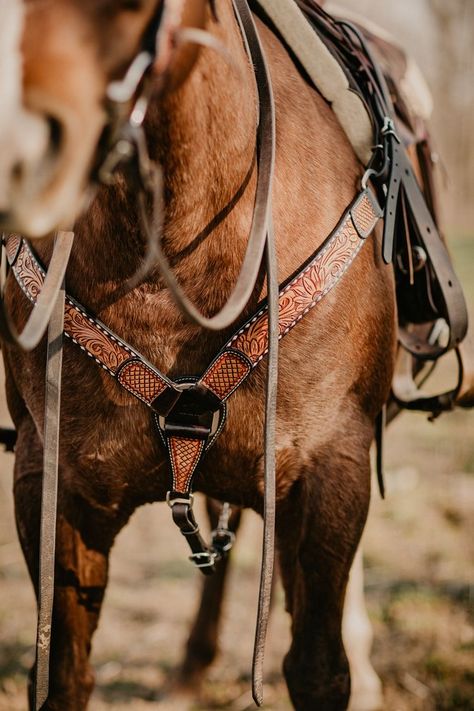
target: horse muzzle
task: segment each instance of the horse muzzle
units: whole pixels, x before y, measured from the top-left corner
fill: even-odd
[[[39,238],[71,224],[83,208],[88,194],[90,164],[103,124],[103,118],[100,111],[95,122],[83,123],[68,108],[52,106],[48,102],[43,110],[29,111],[22,109],[10,123],[9,128],[0,134],[0,230],[18,232],[32,238]]]

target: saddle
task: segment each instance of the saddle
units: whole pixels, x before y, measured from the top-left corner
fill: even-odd
[[[396,281],[400,352],[392,389],[391,413],[403,408],[428,412],[434,417],[457,406],[474,407],[474,345],[467,335],[468,315],[462,290],[453,268],[440,227],[436,190],[432,142],[426,124],[432,109],[431,97],[420,71],[393,39],[369,23],[353,15],[348,20],[346,11],[330,8],[343,18],[328,14],[320,2],[313,0],[257,0],[255,9],[280,37],[302,72],[331,105],[362,163],[366,166],[368,153],[373,155],[364,179],[371,179],[376,187],[381,177],[389,187],[379,191],[379,203],[387,205],[384,230],[383,255],[385,262],[393,264]],[[426,362],[434,364],[451,350],[455,351],[459,370],[457,386],[436,396],[424,396],[417,384],[417,376],[423,377]],[[299,21],[298,15],[303,15],[315,31],[312,37]],[[374,145],[380,149],[379,155],[372,153]],[[309,44],[312,60],[307,59]]]

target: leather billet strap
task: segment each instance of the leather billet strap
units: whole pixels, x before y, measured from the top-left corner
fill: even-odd
[[[394,236],[397,232],[397,220],[400,213],[399,202],[403,197],[406,201],[409,221],[415,233],[415,237],[426,251],[429,259],[429,266],[436,275],[439,294],[438,299],[441,317],[445,319],[449,327],[449,337],[446,344],[442,345],[417,338],[415,334],[401,328],[399,334],[399,339],[403,347],[418,359],[427,360],[435,360],[453,348],[458,347],[466,335],[468,323],[467,309],[463,291],[435,222],[426,204],[425,198],[421,190],[405,151],[394,133],[386,137],[388,151],[390,162],[390,170],[387,188],[387,201],[384,225],[383,257],[387,264],[392,261],[394,253]]]

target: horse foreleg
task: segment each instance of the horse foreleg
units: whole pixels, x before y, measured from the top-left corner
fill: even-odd
[[[213,661],[217,652],[219,626],[229,565],[229,555],[217,564],[216,572],[211,576],[203,577],[201,598],[197,614],[187,642],[184,660],[180,669],[178,685],[182,688],[190,688],[198,685],[202,677],[202,673]],[[207,498],[206,503],[209,520],[212,530],[216,528],[221,508],[221,503]],[[241,510],[234,508],[229,521],[229,529],[235,533],[239,526],[241,518]]]
[[[89,660],[92,636],[96,628],[107,581],[108,554],[118,528],[115,522],[89,505],[81,498],[68,493],[61,481],[58,511],[55,588],[51,645],[49,697],[41,711],[84,711],[93,687],[94,679]],[[15,506],[17,525],[23,550],[33,584],[38,595],[39,528],[40,524],[42,466],[42,449],[32,422],[25,420],[19,430],[15,471]],[[34,709],[32,683],[30,685],[30,707]]]
[[[297,711],[342,711],[347,708],[350,694],[350,682],[349,667],[343,646],[341,630],[345,591],[350,569],[367,514],[370,482],[368,452],[361,451],[358,458],[354,452],[343,453],[339,442],[334,451],[319,451],[316,458],[314,470],[302,473],[300,486],[295,488],[287,501],[280,507],[277,530],[282,576],[287,598],[287,606],[292,618],[292,644],[283,664],[291,699]],[[364,464],[355,464],[359,458]]]
[[[350,711],[380,711],[383,707],[382,684],[371,663],[370,658],[373,636],[372,627],[365,604],[364,593],[364,578],[362,550],[359,546],[350,574],[346,595],[343,619],[343,638],[346,651],[349,661],[351,676],[351,692]]]

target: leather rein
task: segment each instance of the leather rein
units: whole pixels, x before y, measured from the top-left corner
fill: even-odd
[[[388,198],[396,201],[396,186],[412,178],[411,168],[399,146],[390,113],[379,88],[375,94],[383,130],[359,192],[327,239],[294,276],[278,287],[271,204],[275,149],[275,108],[267,63],[247,0],[233,0],[235,13],[255,75],[259,105],[259,120],[257,128],[257,182],[253,221],[241,272],[231,296],[221,312],[209,319],[200,314],[179,287],[162,250],[157,214],[161,204],[161,172],[148,156],[143,126],[151,91],[150,67],[163,66],[163,78],[173,52],[173,33],[178,26],[180,2],[163,3],[147,34],[147,44],[132,62],[123,80],[110,85],[111,123],[106,151],[97,168],[97,179],[110,184],[118,167],[131,167],[140,187],[141,218],[148,241],[147,265],[158,265],[167,287],[184,313],[199,326],[221,331],[242,316],[264,264],[267,277],[267,298],[224,346],[200,378],[185,377],[172,381],[64,290],[64,276],[72,243],[72,233],[59,233],[47,275],[27,241],[13,234],[4,241],[9,266],[25,295],[35,306],[33,313],[42,314],[42,323],[26,346],[39,341],[49,322],[46,403],[46,424],[40,554],[40,580],[36,672],[36,709],[40,709],[48,696],[54,569],[62,344],[63,332],[126,390],[150,408],[155,427],[168,457],[171,485],[166,498],[174,520],[191,548],[191,560],[205,575],[214,571],[215,563],[231,549],[234,536],[227,526],[229,507],[226,503],[210,545],[203,541],[193,511],[193,487],[201,462],[225,426],[228,402],[234,392],[244,384],[261,361],[267,358],[264,495],[264,529],[261,575],[253,666],[253,696],[259,707],[263,700],[263,654],[269,612],[274,556],[275,502],[275,438],[278,343],[343,277],[384,213],[386,196],[380,185],[389,185]],[[4,313],[0,311],[1,336],[24,347],[25,343],[16,336]],[[393,224],[385,228],[384,255],[390,262]],[[437,230],[426,216],[427,241]],[[144,206],[151,195],[154,215],[150,218]],[[374,191],[368,184],[368,178],[381,179]]]

